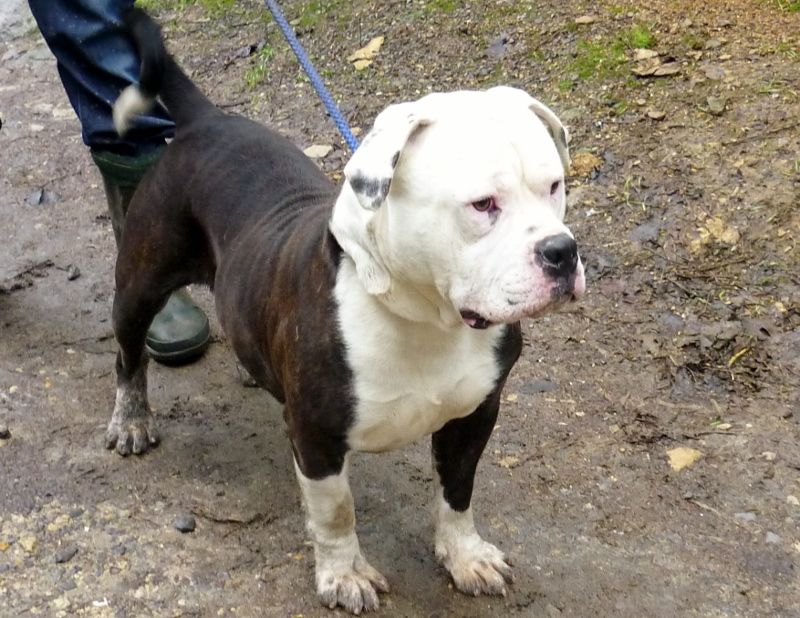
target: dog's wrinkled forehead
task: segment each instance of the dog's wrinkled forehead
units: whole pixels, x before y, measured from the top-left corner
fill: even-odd
[[[362,207],[371,211],[377,210],[385,200],[390,190],[395,169],[404,149],[414,134],[428,125],[435,124],[437,120],[451,117],[456,110],[465,117],[464,131],[469,131],[472,123],[481,121],[480,115],[488,109],[528,109],[542,121],[552,137],[565,170],[569,168],[568,135],[562,123],[550,109],[523,91],[508,87],[497,87],[484,92],[466,91],[429,95],[417,101],[392,105],[379,114],[372,129],[367,135],[344,169],[346,179]],[[474,114],[464,114],[465,109]]]

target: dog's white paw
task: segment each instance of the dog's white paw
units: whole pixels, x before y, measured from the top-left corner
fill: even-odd
[[[337,605],[354,614],[359,614],[363,611],[373,611],[378,609],[379,605],[378,592],[389,592],[389,586],[387,580],[358,553],[350,565],[344,565],[338,561],[325,564],[317,564],[316,572],[317,592],[321,602],[333,610]]]
[[[132,453],[137,455],[145,453],[148,449],[158,444],[159,438],[153,418],[149,415],[145,417],[136,417],[122,420],[112,419],[107,429],[105,437],[105,446],[109,449],[115,449],[119,455],[126,456]]]
[[[502,552],[495,546],[485,541],[475,532],[466,536],[437,540],[435,552],[438,559],[450,573],[458,590],[464,593],[476,596],[480,594],[507,595],[507,584],[513,583],[513,573]]]

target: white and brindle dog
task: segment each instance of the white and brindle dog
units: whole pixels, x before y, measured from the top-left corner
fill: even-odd
[[[127,217],[117,265],[114,328],[119,345],[117,401],[107,433],[107,446],[123,454],[141,454],[158,441],[147,401],[145,335],[149,322],[173,290],[195,281],[213,286],[219,320],[238,357],[258,383],[282,402],[315,554],[317,591],[323,603],[356,612],[378,608],[378,591],[389,591],[386,579],[363,557],[355,531],[354,505],[348,481],[348,457],[352,451],[378,452],[399,448],[431,433],[435,479],[435,553],[462,592],[504,594],[513,575],[501,551],[478,536],[470,506],[476,466],[495,423],[504,382],[521,349],[520,319],[540,316],[584,294],[585,275],[573,236],[563,222],[565,211],[564,173],[569,163],[566,131],[553,111],[524,92],[506,87],[432,95],[385,109],[346,166],[344,184],[337,190],[304,154],[278,134],[254,122],[218,111],[197,89],[166,52],[156,23],[136,9],[126,21],[142,57],[141,85],[125,90],[114,110],[120,131],[159,95],[177,123],[176,137],[138,188]]]

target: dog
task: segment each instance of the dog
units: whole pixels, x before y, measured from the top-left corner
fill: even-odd
[[[584,270],[573,235],[563,223],[566,201],[564,176],[569,164],[567,131],[551,109],[522,91],[509,87],[431,95],[385,108],[345,167],[343,183],[338,189],[298,148],[266,126],[218,110],[186,76],[166,50],[157,23],[137,8],[125,19],[142,58],[140,84],[124,90],[114,107],[119,132],[159,96],[176,122],[176,136],[138,187],[127,216],[117,262],[113,323],[118,344],[116,401],[105,442],[121,454],[141,454],[159,441],[147,400],[145,336],[149,323],[173,290],[195,282],[212,287],[220,323],[239,360],[257,382],[282,403],[315,556],[316,590],[323,604],[357,613],[379,608],[378,592],[389,592],[387,580],[363,557],[355,531],[355,510],[348,482],[349,453],[396,450],[430,433],[436,482],[434,549],[459,590],[469,594],[505,594],[513,574],[501,551],[477,534],[470,505],[476,466],[496,422],[502,388],[522,348],[520,320],[545,314],[581,297],[585,289]]]

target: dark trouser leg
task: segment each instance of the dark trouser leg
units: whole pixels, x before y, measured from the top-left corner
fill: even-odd
[[[434,508],[435,524],[435,552],[437,557],[450,573],[457,588],[467,594],[506,594],[506,585],[514,579],[502,552],[493,545],[484,541],[475,529],[471,505],[474,477],[478,461],[492,432],[498,412],[500,391],[500,386],[472,415],[451,421],[432,436],[432,450],[436,481],[436,492]]]
[[[152,112],[138,117],[124,139],[117,134],[113,125],[112,108],[120,92],[139,78],[139,59],[131,39],[122,27],[122,15],[134,5],[134,0],[29,0],[29,4],[40,30],[57,61],[58,70],[68,97],[81,123],[84,143],[94,150],[107,151],[134,157],[145,155],[164,144],[164,139],[173,136],[174,125],[163,107],[157,106]]]

